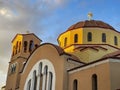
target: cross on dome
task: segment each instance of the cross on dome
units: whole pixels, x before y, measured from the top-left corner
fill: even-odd
[[[90,11],[88,14],[88,20],[92,20],[93,15]]]

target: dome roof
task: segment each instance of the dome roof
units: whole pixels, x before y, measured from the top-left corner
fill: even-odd
[[[101,21],[93,20],[84,20],[86,21],[81,21],[69,27],[67,31],[68,31],[79,28],[84,28],[93,27],[91,28],[95,27],[102,28],[115,30],[113,27],[108,24]]]

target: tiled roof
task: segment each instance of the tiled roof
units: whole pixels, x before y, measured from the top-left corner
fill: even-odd
[[[111,58],[120,57],[120,50],[113,52],[108,54],[102,57],[105,58]]]
[[[86,21],[81,21],[75,24],[70,27],[69,27],[67,31],[73,30],[79,28],[85,28],[88,27],[86,28],[91,27],[95,27],[102,28],[115,30],[113,27],[106,23],[101,21],[95,20],[84,20]]]

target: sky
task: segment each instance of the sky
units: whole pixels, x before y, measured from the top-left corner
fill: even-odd
[[[31,33],[35,33],[41,40],[42,38],[43,43],[49,42],[50,43],[57,44],[57,38],[59,35],[61,33],[65,31],[72,25],[80,21],[83,21],[88,19],[87,14],[92,11],[93,15],[92,19],[96,20],[100,20],[105,22],[111,25],[118,31],[120,31],[120,0],[0,0],[0,87],[4,85],[5,85],[7,73],[8,66],[11,56],[11,42],[14,37],[17,33],[25,33],[28,31]]]

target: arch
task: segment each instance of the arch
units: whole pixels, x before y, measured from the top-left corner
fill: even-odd
[[[19,48],[18,52],[22,51],[21,50],[21,42],[19,42]]]
[[[88,32],[87,36],[87,40],[88,42],[92,41],[92,33],[90,32]]]
[[[43,82],[42,90],[47,90],[47,83],[48,79],[47,81],[48,70],[48,66],[47,65],[44,67],[44,71]]]
[[[44,68],[44,74],[47,75],[48,70],[48,66],[46,65]]]
[[[73,82],[73,90],[78,90],[78,80],[76,78]]]
[[[118,39],[115,35],[114,38],[114,45],[118,45]]]
[[[14,71],[14,65],[12,63],[11,68],[11,75]]]
[[[24,52],[26,53],[27,52],[27,48],[28,42],[26,41],[24,41]]]
[[[31,39],[29,45],[29,52],[31,52],[34,48],[34,43]]]
[[[43,79],[42,74],[42,66],[43,66],[42,62],[40,62],[39,67],[38,71],[39,69],[39,76],[38,80],[39,78],[38,85],[38,89],[41,90],[42,90],[42,83]]]
[[[67,45],[67,37],[65,37],[64,42],[64,47],[68,46]]]
[[[16,55],[18,51],[18,40],[16,43],[16,53],[15,51]]]
[[[39,73],[41,77],[42,71],[42,66],[43,66],[42,62],[40,62],[39,67]]]
[[[32,90],[36,90],[37,84],[37,80],[36,71],[35,69],[33,73],[32,84]]]
[[[52,62],[50,60],[46,59],[42,59],[38,61],[29,72],[29,73],[26,78],[26,80],[24,86],[24,90],[28,89],[27,88],[27,84],[30,79],[31,79],[31,90],[35,90],[33,88],[33,79],[34,81],[33,77],[34,75],[33,74],[35,70],[36,74],[37,75],[35,75],[37,79],[36,90],[50,90],[48,88],[49,76],[49,72],[53,73],[52,74],[51,77],[52,75],[52,88],[51,86],[52,90],[55,90],[55,86],[56,76],[54,66]],[[40,70],[40,68],[42,65],[41,76],[39,74]],[[27,73],[23,71],[24,75],[25,74]],[[26,66],[24,69],[27,70]],[[47,73],[47,77],[46,79],[46,75]],[[47,81],[46,83],[45,85],[45,81]],[[41,83],[39,83],[40,80]],[[38,77],[40,76],[40,78]],[[46,84],[46,88],[45,86]],[[29,69],[29,66],[28,67]]]
[[[31,79],[30,79],[27,84],[27,90],[30,90],[31,88]]]
[[[49,72],[49,77],[48,86],[48,90],[52,90],[52,86],[53,78],[53,73],[51,72]]]
[[[77,43],[78,41],[78,34],[75,34],[74,37],[74,43]]]
[[[35,49],[38,48],[38,44],[35,44]]]
[[[98,85],[97,76],[96,74],[93,74],[92,77],[92,90],[98,90],[98,86],[97,83]]]
[[[13,72],[17,71],[16,70],[16,64],[14,62],[13,67]]]
[[[106,34],[104,33],[102,33],[102,42],[106,42]]]

